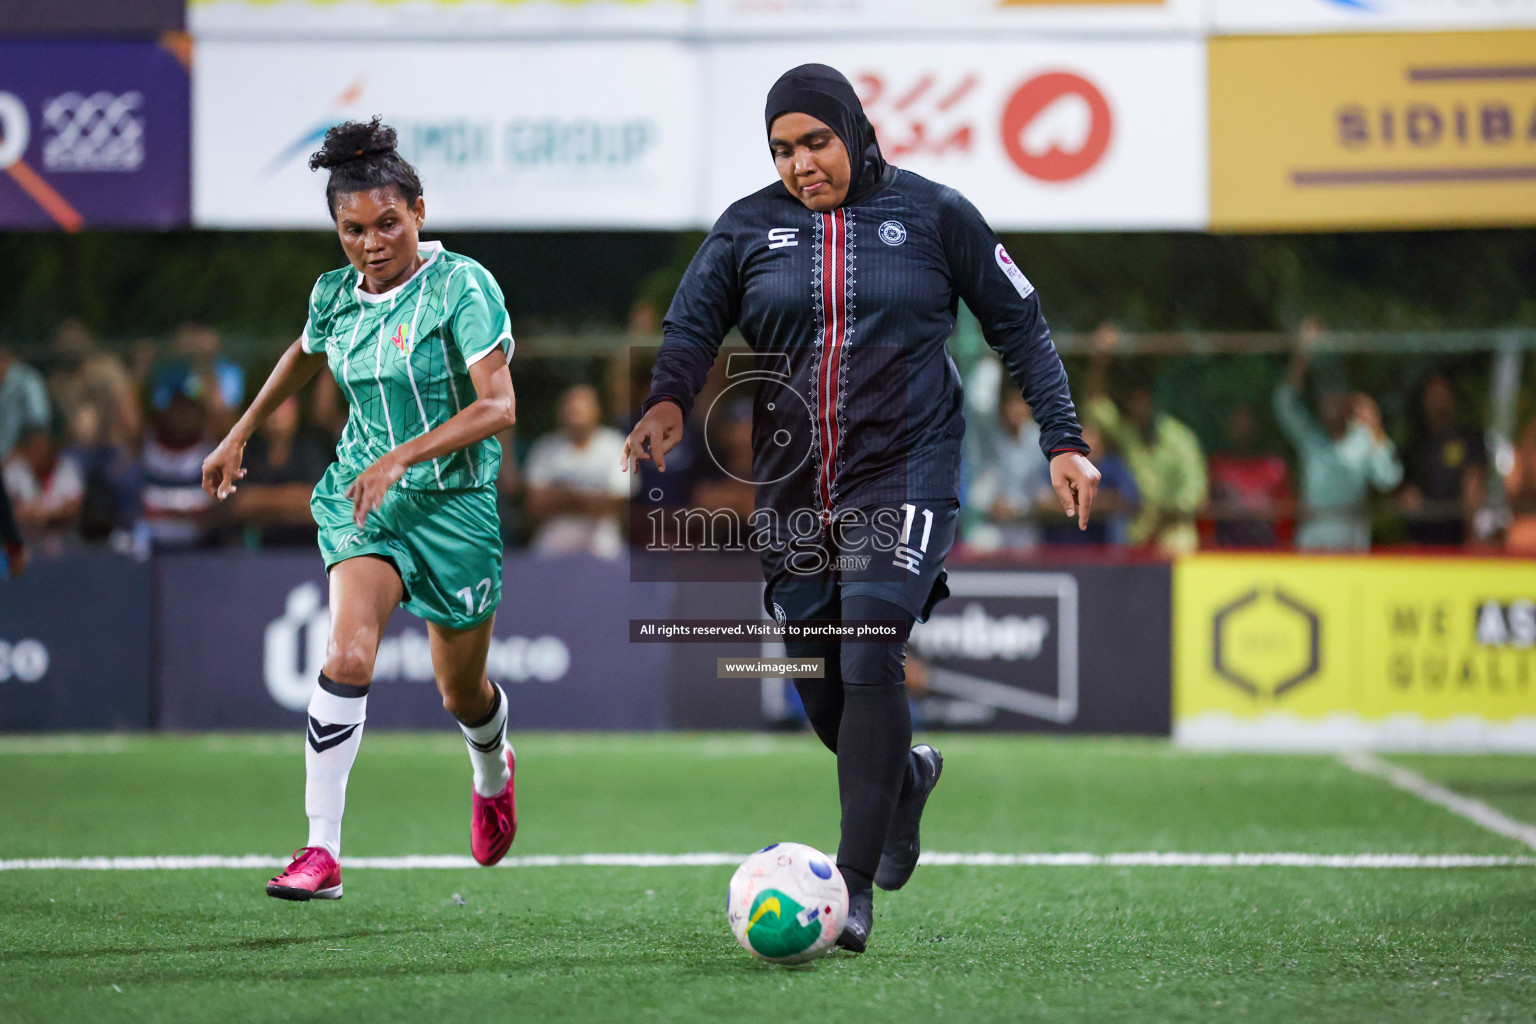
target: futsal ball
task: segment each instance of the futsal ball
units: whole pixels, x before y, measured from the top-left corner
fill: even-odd
[[[727,919],[741,946],[755,956],[774,963],[797,964],[817,958],[831,949],[843,930],[848,910],[847,885],[831,859],[810,846],[797,843],[776,843],[751,854],[736,871],[729,884]]]

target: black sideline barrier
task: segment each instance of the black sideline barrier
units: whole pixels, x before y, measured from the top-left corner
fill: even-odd
[[[927,691],[913,705],[922,724],[935,729],[974,728],[991,730],[1169,735],[1171,719],[1171,570],[1167,564],[1064,565],[1046,568],[1010,569],[956,568],[949,574],[950,597],[938,606],[928,622],[915,628],[909,648],[927,667]]]
[[[908,649],[912,690],[915,723],[931,729],[1169,735],[1171,716],[1171,569],[1165,563],[1069,564],[1040,567],[956,566],[949,573],[951,596],[936,607],[929,621],[915,628]],[[753,729],[776,725],[791,729],[800,722],[792,683],[773,679],[716,680],[716,657],[784,656],[782,646],[771,644],[673,644],[673,671],[667,682],[675,727],[695,729]],[[763,616],[760,584],[678,583],[673,615],[678,618],[751,618]]]
[[[298,727],[324,659],[328,620],[326,580],[317,555],[261,555],[210,553],[167,557],[159,560],[159,725],[170,730]],[[627,620],[642,610],[629,602],[665,600],[660,584],[630,585],[623,564],[578,556],[548,559],[509,554],[504,567],[504,588],[488,662],[488,674],[505,688],[516,729],[650,730],[667,726],[662,679],[665,650],[628,645]],[[368,708],[369,726],[390,729],[437,729],[452,727],[434,684],[425,622],[397,611],[380,646]]]
[[[22,579],[0,584],[0,731],[133,728],[200,730],[298,728],[325,654],[327,588],[318,557],[310,553],[210,552],[159,557],[147,566],[104,555],[41,562]],[[951,595],[913,635],[911,649],[927,680],[912,704],[919,724],[937,729],[1168,734],[1170,718],[1170,568],[1162,564],[1070,564],[1028,568],[956,567],[950,574]],[[762,616],[760,583],[635,583],[625,563],[578,556],[548,559],[509,553],[488,671],[507,691],[515,729],[633,730],[676,729],[755,729],[796,724],[792,687],[781,679],[716,679],[716,658],[782,654],[767,644],[629,643],[630,618],[754,619]],[[433,682],[425,624],[402,611],[392,620],[376,664],[369,725],[394,729],[450,728]]]
[[[150,566],[106,554],[37,561],[21,578],[0,581],[0,731],[138,730],[152,726]]]

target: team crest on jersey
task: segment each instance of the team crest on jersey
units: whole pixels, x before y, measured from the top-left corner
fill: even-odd
[[[402,324],[398,326],[394,336],[389,340],[403,353],[409,354],[411,343],[411,329],[409,324]]]
[[[907,230],[901,222],[894,220],[887,220],[878,227],[878,234],[881,241],[890,246],[899,246],[906,240],[908,235]]]

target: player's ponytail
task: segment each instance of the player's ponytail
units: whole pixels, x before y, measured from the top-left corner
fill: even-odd
[[[330,172],[326,192],[328,207],[334,219],[338,195],[387,187],[395,187],[409,206],[422,194],[422,186],[416,170],[398,154],[396,130],[382,123],[378,115],[367,122],[343,122],[326,132],[322,148],[310,157],[310,170],[326,169]]]

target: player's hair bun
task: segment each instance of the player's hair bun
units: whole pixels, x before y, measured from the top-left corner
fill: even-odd
[[[339,196],[387,187],[396,189],[407,205],[413,205],[423,192],[418,173],[397,151],[397,132],[375,115],[369,122],[348,121],[331,128],[324,137],[323,148],[310,157],[310,170],[325,170],[329,172],[326,190],[328,208],[335,217]]]
[[[309,164],[310,170],[329,169],[377,155],[393,153],[397,151],[397,135],[393,128],[383,124],[377,114],[368,122],[347,121],[326,131],[322,149],[310,156]]]

